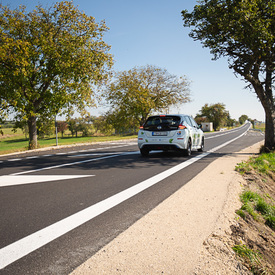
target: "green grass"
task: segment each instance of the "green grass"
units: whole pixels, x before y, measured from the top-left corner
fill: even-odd
[[[29,141],[25,136],[21,130],[13,133],[11,128],[7,128],[3,129],[4,133],[3,137],[0,136],[0,154],[5,154],[17,152],[24,151],[28,149]],[[122,136],[116,135],[114,136],[102,136],[80,137],[82,136],[76,137],[70,137],[66,136],[62,138],[60,135],[58,138],[58,145],[72,145],[84,143],[90,143],[120,140],[124,139],[137,138],[137,135],[127,136]],[[56,146],[56,140],[55,136],[42,139],[38,139],[38,147],[41,148],[47,147]]]
[[[266,202],[266,201],[263,197],[256,193],[251,191],[246,191],[241,194],[240,199],[243,204],[240,210],[239,209],[236,213],[240,216],[245,219],[246,216],[245,213],[246,212],[253,217],[254,220],[260,220],[260,218],[264,218],[265,224],[275,231],[275,205]]]
[[[254,127],[254,129],[257,129],[263,131],[261,132],[265,132],[265,123],[260,123],[262,124],[256,124]]]
[[[253,157],[248,160],[250,161],[240,163],[236,166],[235,170],[241,173],[242,174],[249,172],[253,169],[258,172],[263,174],[268,175],[271,173],[275,173],[275,152],[270,152],[272,153],[263,153],[256,158]]]

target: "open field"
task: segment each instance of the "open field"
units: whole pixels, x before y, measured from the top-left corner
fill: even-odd
[[[12,128],[4,128],[2,130],[4,134],[2,137],[0,134],[0,154],[6,154],[15,152],[24,151],[28,149],[28,143],[29,143],[28,139],[20,129],[15,133],[12,132]],[[61,134],[58,134],[58,145],[70,145],[82,143],[88,143],[108,141],[134,138],[138,137],[134,135],[130,136],[123,136],[119,135],[113,136],[100,136],[80,137],[82,136],[76,137],[72,137],[67,134],[66,133],[62,139]],[[56,136],[51,136],[42,139],[38,139],[39,148],[47,147],[56,146]]]
[[[6,154],[15,152],[24,151],[28,149],[28,138],[21,129],[17,129],[16,133],[12,132],[12,128],[2,128],[3,135],[0,134],[0,154]],[[72,137],[69,131],[66,131],[62,139],[61,133],[58,134],[58,145],[71,145],[81,143],[91,143],[96,142],[109,141],[123,139],[136,138],[136,135],[128,136],[119,135],[107,136],[96,136],[82,137],[80,132],[78,137]],[[42,139],[38,139],[39,148],[49,147],[56,146],[56,138],[53,134],[52,136],[48,136]],[[255,129],[260,129],[258,130],[265,131],[265,127],[264,123],[255,125]]]

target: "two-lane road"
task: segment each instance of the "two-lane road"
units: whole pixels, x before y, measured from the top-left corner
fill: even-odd
[[[229,131],[207,134],[206,138],[205,153],[193,152],[191,157],[187,158],[177,154],[157,152],[153,153],[147,158],[140,157],[136,141],[125,141],[36,152],[30,152],[14,155],[0,157],[0,205],[1,209],[0,238],[0,274],[67,274],[83,262],[111,240],[189,181],[212,161],[222,155],[234,153],[265,138],[260,132],[248,131],[250,125],[245,126]]]

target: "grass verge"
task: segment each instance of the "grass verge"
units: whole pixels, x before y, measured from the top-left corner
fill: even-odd
[[[235,245],[233,248],[233,249],[238,256],[245,260],[248,265],[249,265],[251,270],[253,274],[268,274],[261,262],[262,257],[260,253],[258,252],[256,252],[249,248],[245,245]]]
[[[58,146],[67,145],[74,145],[78,144],[91,143],[109,141],[113,141],[125,139],[137,138],[137,135],[129,136],[122,136],[116,135],[118,136],[109,136],[75,137],[58,137]],[[17,136],[13,136],[0,139],[0,154],[5,154],[23,151],[28,150],[28,143],[29,143],[28,139],[23,137],[21,134]],[[49,137],[51,138],[38,139],[38,148],[42,148],[56,146],[56,137]]]
[[[275,262],[274,263],[275,249],[274,245],[275,243],[274,233],[275,229],[275,195],[275,152],[263,153],[256,157],[252,157],[246,162],[239,163],[234,169],[244,176],[246,182],[244,192],[239,196],[242,203],[241,208],[235,212],[243,219],[239,221],[238,231],[234,236],[236,237],[233,249],[237,255],[243,259],[243,263],[251,270],[253,274],[274,274]]]

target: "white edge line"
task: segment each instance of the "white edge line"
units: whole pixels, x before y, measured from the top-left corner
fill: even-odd
[[[36,232],[5,247],[0,250],[0,269],[1,269],[16,261],[52,241],[74,229],[79,226],[121,203],[135,195],[154,185],[160,181],[172,175],[177,172],[223,147],[243,136],[246,132],[241,135],[207,152],[205,152],[167,170],[142,182],[106,199],[72,215],[43,229]],[[108,156],[110,157],[114,157],[118,155]]]
[[[34,233],[7,246],[0,250],[0,269],[1,269],[30,253],[52,241],[70,231],[101,214],[126,200],[150,187],[193,163],[209,154],[207,152],[190,159],[157,175],[123,191],[89,207],[70,216],[45,228]]]

